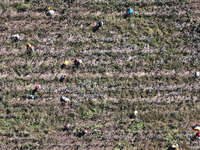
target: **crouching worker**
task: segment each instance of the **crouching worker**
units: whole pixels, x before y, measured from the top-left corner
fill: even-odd
[[[81,64],[82,64],[82,60],[78,58],[77,57],[74,61],[74,67],[78,69]]]
[[[36,95],[34,94],[39,91],[41,87],[40,85],[36,85],[34,90],[32,91],[32,95]]]
[[[98,31],[102,26],[103,28],[103,22],[101,21],[100,20],[94,28],[93,27],[93,32],[94,32]]]
[[[124,16],[124,18],[130,17],[133,13],[134,12],[132,8],[129,8]]]
[[[179,148],[178,144],[173,144],[167,149],[170,150],[179,150]]]
[[[34,46],[29,43],[27,43],[27,53],[30,54],[33,52],[34,52],[35,49]]]
[[[200,126],[196,124],[196,125],[192,127],[194,131],[200,132]]]
[[[17,42],[22,39],[20,38],[19,34],[15,34],[11,36],[11,40],[14,42]]]
[[[62,105],[65,105],[66,103],[69,104],[70,103],[70,99],[63,96],[61,96],[60,100]]]
[[[50,8],[52,7],[48,7],[47,12],[46,10],[46,15],[49,16],[53,16],[55,13],[55,11]]]
[[[60,78],[60,82],[63,82],[66,78],[66,74],[62,74]]]

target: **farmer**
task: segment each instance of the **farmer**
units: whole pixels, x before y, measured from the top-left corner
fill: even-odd
[[[95,27],[94,26],[93,32],[97,32],[95,31],[99,30],[99,28],[103,27],[103,22],[101,21],[99,21]]]
[[[129,15],[133,14],[133,9],[131,8],[129,8],[127,12],[128,16]]]
[[[70,61],[69,60],[65,60],[63,64],[61,66],[62,69],[66,68],[66,66],[70,64]]]
[[[40,85],[36,85],[34,90],[32,91],[32,95],[35,95],[36,92],[40,90],[41,86]]]
[[[129,8],[124,16],[126,18],[132,15],[134,11],[133,10],[132,8]]]
[[[21,40],[19,34],[15,34],[11,36],[12,41],[15,42],[19,42],[17,41]]]
[[[35,49],[34,46],[33,46],[29,43],[27,43],[27,50],[29,53],[34,52]]]
[[[99,28],[103,26],[103,22],[101,21],[99,21],[97,25]]]
[[[199,125],[195,125],[194,127],[193,125],[193,130],[199,132],[200,132],[200,126]]]
[[[60,100],[63,105],[67,104],[65,103],[69,104],[70,103],[70,99],[63,96],[61,96]]]
[[[40,85],[36,85],[35,88],[36,91],[40,90],[41,86]]]
[[[78,58],[77,57],[74,61],[74,66],[78,69],[81,64],[82,64],[82,60]]]
[[[55,11],[50,8],[52,7],[48,7],[46,14],[48,16],[53,16],[55,13]]]
[[[170,150],[179,150],[179,148],[178,144],[173,144],[167,149]]]
[[[78,133],[77,131],[77,136],[80,137],[81,137],[87,134],[89,132],[87,130],[83,129],[79,129]]]
[[[60,82],[63,82],[65,79],[66,78],[66,74],[62,74],[60,78]]]

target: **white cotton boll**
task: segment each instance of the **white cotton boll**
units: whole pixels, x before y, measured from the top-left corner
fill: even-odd
[[[138,111],[136,109],[134,112],[135,117],[136,116],[138,115]]]
[[[195,76],[198,77],[200,76],[200,72],[195,72]]]
[[[12,35],[12,38],[17,38],[18,40],[20,36],[19,35],[19,34],[16,34]]]
[[[133,30],[135,26],[135,25],[136,24],[132,24],[130,25]]]
[[[53,10],[49,10],[49,14],[52,15],[56,14],[55,13],[55,11]]]
[[[47,16],[53,16],[55,13],[55,11],[53,10],[48,10],[46,13]]]
[[[80,59],[79,62],[81,64],[84,62]]]

